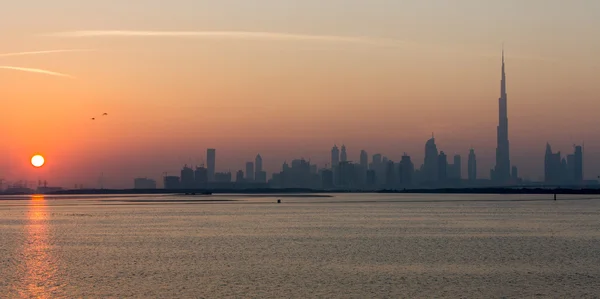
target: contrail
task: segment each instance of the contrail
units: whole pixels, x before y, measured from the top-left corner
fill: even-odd
[[[65,77],[73,79],[76,79],[73,76],[61,73],[51,71],[47,70],[32,68],[17,67],[11,66],[0,66],[0,69],[13,70],[35,73],[44,74],[54,76]]]
[[[44,36],[65,37],[69,37],[73,38],[80,37],[183,37],[218,38],[253,39],[281,40],[300,41],[311,41],[334,42],[354,43],[378,45],[393,45],[408,44],[408,42],[394,39],[348,36],[328,35],[293,34],[289,33],[262,32],[242,31],[138,31],[114,30],[112,31],[79,31],[59,32],[47,34]]]
[[[79,52],[94,51],[96,50],[88,49],[63,49],[59,50],[55,50],[35,51],[22,52],[4,53],[0,53],[0,57],[21,56],[30,55],[49,54],[56,53],[75,52]]]

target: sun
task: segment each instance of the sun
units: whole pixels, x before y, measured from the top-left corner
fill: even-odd
[[[43,166],[45,164],[45,160],[44,157],[38,154],[39,155],[34,155],[31,159],[31,163],[34,167],[38,168]]]

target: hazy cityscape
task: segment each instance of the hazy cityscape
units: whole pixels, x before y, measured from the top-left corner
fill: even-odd
[[[478,173],[476,149],[471,148],[465,158],[459,154],[450,155],[437,147],[434,134],[424,144],[424,161],[414,161],[406,152],[399,161],[394,161],[379,153],[371,154],[361,149],[359,157],[349,157],[345,145],[334,145],[331,149],[330,162],[325,165],[317,165],[308,160],[300,158],[283,163],[280,170],[269,175],[263,168],[263,158],[259,153],[253,161],[248,161],[240,170],[219,172],[216,161],[217,149],[206,149],[206,165],[185,165],[179,174],[163,173],[162,183],[155,179],[144,177],[135,178],[132,187],[138,190],[145,190],[161,188],[170,190],[189,189],[308,189],[328,191],[342,190],[349,191],[398,190],[415,189],[452,188],[505,187],[534,186],[552,188],[560,187],[583,188],[597,187],[598,180],[584,180],[584,154],[583,145],[574,145],[571,153],[553,152],[550,144],[546,144],[544,156],[544,181],[523,180],[519,175],[518,165],[511,165],[510,155],[507,80],[504,50],[502,50],[500,93],[498,101],[498,117],[496,159],[495,167],[489,171],[489,179]],[[5,192],[34,192],[26,184],[19,183],[8,187]],[[39,180],[36,191],[47,192],[62,190],[62,187],[48,187],[47,182]],[[103,189],[102,178],[99,178],[99,188]],[[75,185],[73,189],[85,189],[80,185]]]
[[[476,150],[471,148],[464,162],[462,155],[449,155],[437,147],[434,134],[424,145],[425,158],[423,162],[413,160],[405,152],[400,161],[393,161],[381,154],[370,155],[362,149],[359,157],[348,157],[346,145],[333,145],[330,162],[324,166],[319,166],[304,159],[297,159],[283,163],[280,171],[273,173],[270,179],[263,169],[263,158],[259,153],[254,160],[246,163],[245,168],[232,172],[216,172],[216,149],[208,149],[206,153],[207,164],[193,168],[188,165],[184,166],[179,175],[165,174],[162,186],[166,189],[207,189],[298,188],[321,190],[396,190],[416,188],[455,188],[539,186],[554,188],[559,187],[588,187],[597,185],[596,180],[584,181],[583,170],[583,145],[573,145],[573,152],[562,156],[560,152],[552,152],[551,145],[547,144],[544,161],[544,182],[524,181],[519,175],[518,167],[510,162],[508,118],[508,100],[504,52],[502,56],[498,125],[497,130],[496,164],[489,174],[489,179],[483,179],[477,172],[477,157]],[[135,178],[134,189],[154,189],[159,186],[154,179],[144,178]],[[467,173],[463,173],[463,162],[466,163]]]

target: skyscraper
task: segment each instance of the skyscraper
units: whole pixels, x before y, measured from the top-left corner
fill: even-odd
[[[195,187],[194,170],[186,165],[185,165],[183,169],[181,171],[181,178],[180,185],[181,183],[181,188],[188,189],[192,189]]]
[[[435,143],[435,139],[432,135],[432,138],[427,141],[425,147],[425,155],[423,167],[423,180],[430,183],[438,180],[438,151],[437,147]]]
[[[560,152],[554,153],[552,151],[550,144],[547,143],[546,148],[544,164],[545,183],[554,185],[555,184],[561,184],[561,171],[562,167],[561,160],[561,156]]]
[[[399,164],[399,171],[398,169],[399,176],[399,180],[400,186],[405,187],[409,186],[412,184],[412,180],[414,171],[414,166],[411,160],[411,157],[404,153],[401,160]]]
[[[460,155],[455,155],[453,159],[453,179],[462,179],[462,160]]]
[[[207,149],[207,163],[208,177],[208,181],[211,182],[215,181],[215,176],[216,156],[216,149]]]
[[[239,183],[243,183],[245,181],[244,176],[244,172],[242,170],[238,170],[236,174],[236,182]]]
[[[208,172],[206,168],[202,167],[197,167],[194,173],[195,185],[196,188],[205,188],[207,187],[208,179]]]
[[[368,155],[366,151],[365,150],[361,150],[360,159],[360,163],[362,170],[366,172],[367,169],[368,171]]]
[[[477,178],[477,168],[476,155],[474,149],[470,149],[470,151],[468,159],[468,177],[469,181],[475,181]]]
[[[447,169],[448,167],[447,156],[442,150],[439,154],[437,166],[438,168],[437,175],[438,173],[438,181],[442,182],[446,181],[447,177]]]
[[[574,158],[574,165],[573,169],[574,173],[574,180],[577,184],[583,182],[583,150],[582,146],[577,146],[575,147]]]
[[[348,161],[347,156],[346,148],[345,145],[342,145],[341,150],[341,162],[346,162]]]
[[[255,165],[254,163],[255,171],[255,178],[256,178],[258,173],[263,171],[263,162],[262,158],[260,154],[258,154],[255,159]]]
[[[331,151],[331,167],[332,169],[338,166],[340,161],[340,152],[336,144],[334,146]]]
[[[493,173],[494,177],[492,179],[497,183],[502,184],[506,184],[510,181],[511,175],[511,167],[509,150],[508,129],[507,104],[506,79],[504,55],[504,50],[502,50],[502,62],[501,85],[501,91],[499,101],[499,124],[497,128],[497,139],[496,160],[496,164]]]

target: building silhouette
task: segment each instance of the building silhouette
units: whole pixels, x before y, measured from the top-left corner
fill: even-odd
[[[563,176],[562,175],[562,169],[563,165],[561,160],[561,156],[560,152],[554,153],[552,152],[552,148],[548,142],[546,145],[545,157],[544,162],[544,181],[546,184],[555,185],[561,184]]]
[[[399,185],[403,188],[410,187],[413,183],[414,165],[411,160],[411,157],[404,153],[399,164],[398,175],[399,181]]]
[[[453,164],[449,165],[448,172],[448,178],[449,178],[456,181],[457,180],[461,180],[462,178],[462,160],[460,155],[454,155],[453,160]]]
[[[352,189],[355,184],[355,165],[351,163],[346,161],[347,162],[340,162],[334,174],[335,183],[336,187],[344,189]]]
[[[583,150],[582,146],[575,146],[574,156],[573,175],[574,179],[574,183],[579,184],[580,184],[584,181],[583,176]]]
[[[258,174],[263,171],[263,160],[260,154],[256,154],[258,155],[255,157],[254,169],[255,167],[255,180],[259,180],[256,178],[260,175]]]
[[[342,145],[341,150],[341,154],[340,156],[341,162],[347,162],[348,160],[347,153],[345,145]]]
[[[215,182],[218,183],[231,183],[232,181],[232,176],[231,172],[217,172],[219,173],[215,173]]]
[[[185,165],[181,171],[180,173],[181,175],[181,180],[180,185],[181,183],[181,188],[186,189],[194,189],[195,187],[194,170],[186,165]]]
[[[336,144],[334,146],[331,151],[331,168],[334,169],[339,165],[340,161],[340,152]]]
[[[368,169],[369,165],[368,159],[368,155],[366,151],[365,150],[361,150],[360,157],[360,165],[362,169],[366,172]]]
[[[216,180],[215,174],[216,164],[216,149],[207,149],[207,162],[208,178],[209,182],[217,181]]]
[[[380,185],[385,183],[385,165],[383,161],[383,158],[381,154],[377,154],[373,155],[371,164],[369,168],[369,169],[374,171],[374,176],[373,176],[376,180],[377,181],[373,184],[376,186]]]
[[[423,182],[430,184],[434,183],[438,181],[439,165],[439,155],[434,136],[427,141],[425,147],[425,156],[424,161],[421,172]],[[444,165],[444,167],[444,177],[446,174]]]
[[[438,169],[438,181],[441,183],[445,183],[447,179],[447,171],[448,167],[447,156],[442,150],[439,154],[437,167]]]
[[[470,149],[468,160],[468,180],[472,182],[476,181],[477,179],[477,166],[476,155],[474,149]]]
[[[241,183],[245,182],[244,173],[244,171],[242,170],[238,170],[236,173],[236,183]]]
[[[246,164],[246,168],[245,177],[247,182],[253,182],[254,180],[254,163],[252,162],[247,162]]]
[[[501,88],[499,102],[499,123],[497,129],[497,131],[496,165],[492,172],[492,179],[495,183],[501,185],[510,183],[511,176],[510,172],[511,168],[509,148],[508,127],[507,102],[506,77],[504,55],[504,48],[502,52]]]
[[[198,188],[203,189],[208,188],[208,172],[207,168],[203,167],[197,167],[194,173],[195,187]]]

